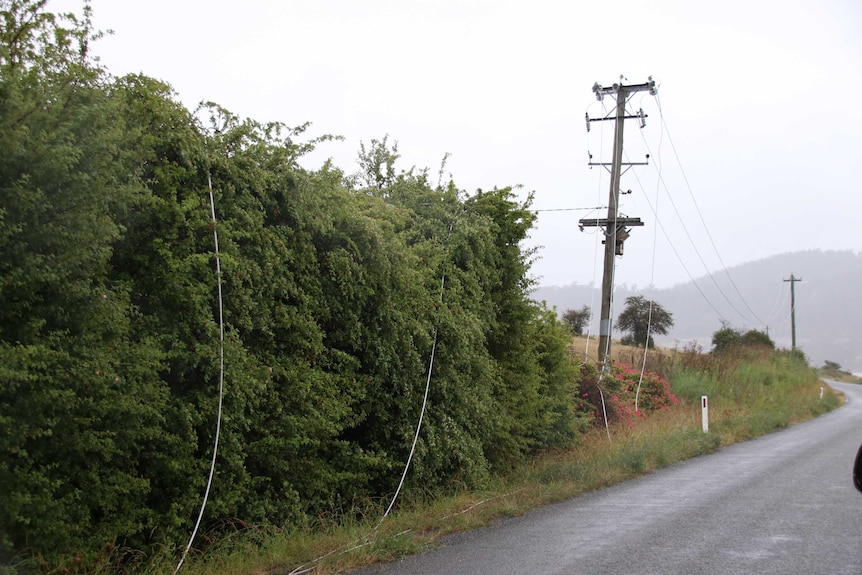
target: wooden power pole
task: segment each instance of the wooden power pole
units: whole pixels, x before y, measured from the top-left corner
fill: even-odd
[[[580,219],[581,230],[584,226],[600,227],[604,230],[605,240],[600,324],[599,337],[599,362],[606,363],[610,356],[612,324],[611,312],[614,281],[615,256],[623,254],[623,244],[629,235],[628,226],[643,226],[640,218],[631,218],[620,216],[618,208],[620,191],[620,180],[622,173],[622,166],[644,165],[648,162],[622,163],[623,149],[624,121],[628,119],[638,119],[643,129],[646,116],[641,109],[636,115],[626,115],[626,105],[631,94],[642,91],[649,91],[651,95],[656,95],[658,89],[650,76],[648,83],[632,85],[615,84],[610,87],[603,87],[597,83],[592,87],[597,99],[601,101],[606,94],[616,98],[615,115],[595,118],[586,117],[588,132],[590,128],[590,122],[610,120],[615,120],[615,130],[612,163],[594,163],[590,161],[589,165],[609,167],[611,175],[607,217],[603,219]]]
[[[795,283],[803,280],[800,278],[795,278],[792,272],[789,279],[784,279],[783,282],[790,282],[791,292],[791,319],[792,341],[792,349],[796,349],[796,333],[795,310]]]

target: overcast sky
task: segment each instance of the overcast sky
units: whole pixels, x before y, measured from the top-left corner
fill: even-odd
[[[130,2],[92,0],[95,27],[115,31],[94,48],[111,73],[142,72],[170,83],[189,109],[202,100],[213,100],[240,116],[295,125],[312,122],[308,135],[339,134],[346,140],[324,144],[304,164],[315,169],[328,157],[348,173],[354,172],[358,144],[386,136],[398,143],[404,167],[428,168],[435,182],[444,154],[450,154],[445,173],[464,191],[522,184],[522,194],[535,190],[534,208],[541,211],[529,245],[540,247],[533,271],[542,285],[601,284],[601,249],[594,229],[578,231],[578,219],[606,215],[581,209],[608,205],[608,171],[587,166],[588,152],[598,161],[610,161],[613,122],[595,123],[587,134],[584,115],[601,116],[615,107],[612,98],[597,102],[592,84],[644,83],[650,75],[659,83],[658,98],[641,92],[630,100],[630,113],[642,108],[648,117],[644,130],[627,121],[624,150],[630,162],[651,154],[649,166],[632,168],[622,179],[621,211],[646,223],[633,231],[618,262],[617,283],[664,287],[774,254],[807,249],[862,249],[862,192],[857,171],[862,159],[862,5],[855,0],[725,0],[721,2],[662,1],[428,0],[157,0]],[[81,0],[50,0],[52,10],[77,10]]]

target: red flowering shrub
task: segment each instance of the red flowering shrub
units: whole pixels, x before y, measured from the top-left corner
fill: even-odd
[[[645,416],[649,413],[666,409],[678,403],[676,396],[671,392],[667,381],[654,372],[644,372],[641,380],[641,370],[634,369],[629,365],[613,363],[609,371],[599,378],[596,368],[590,365],[581,366],[580,396],[594,406],[596,423],[603,423],[606,412],[608,421],[621,421],[633,428],[637,418]],[[602,396],[604,396],[604,409],[602,403]]]

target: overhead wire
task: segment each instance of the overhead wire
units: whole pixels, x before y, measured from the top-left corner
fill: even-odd
[[[663,130],[667,132],[667,136],[685,184],[710,243],[732,287],[743,304],[753,317],[762,324],[764,323],[749,305],[746,299],[742,294],[724,262],[707,225],[681,162],[671,134],[664,117],[660,98],[657,93],[656,98],[657,106]]]
[[[704,300],[722,321],[726,321],[722,313],[716,307],[703,291],[695,278],[686,265],[684,260],[677,250],[675,244],[671,239],[661,220],[656,215],[656,225],[662,232],[673,252],[692,284]],[[644,196],[651,211],[655,214],[656,212],[652,204],[646,196]],[[642,190],[643,187],[635,174],[635,176]]]
[[[791,305],[791,313],[784,315],[784,319],[781,320],[776,326],[776,328],[781,328],[787,325],[787,323],[791,320],[794,310],[795,305]],[[788,292],[782,289],[783,293],[780,306],[778,307],[777,313],[780,314],[780,307],[786,305],[788,298]]]
[[[649,349],[650,335],[652,323],[653,301],[649,299],[649,307],[647,323],[646,338],[642,362],[635,398],[635,412],[636,416],[640,414],[639,407],[639,397],[645,372],[648,353]],[[661,156],[662,145],[664,137],[664,132],[663,128],[660,132],[658,151],[658,156],[655,160],[658,171],[655,194],[655,216],[657,221],[659,217],[658,213],[660,185],[662,168],[663,164]],[[658,232],[658,226],[654,226],[653,233],[652,255],[650,273],[650,285],[654,285],[655,273],[656,252]]]
[[[650,208],[656,218],[657,225],[661,230],[676,257],[692,284],[704,300],[713,310],[722,321],[726,321],[722,313],[717,308],[703,290],[685,263],[676,246],[655,210],[636,171],[633,173]],[[719,293],[736,313],[745,320],[746,316],[736,308],[718,284],[710,271],[689,232],[664,179],[659,168],[658,173],[658,185],[663,187],[679,220],[705,271]],[[662,122],[661,139],[667,133],[669,141],[671,136],[667,130],[666,122]],[[648,153],[654,157],[647,141],[641,131],[641,137]],[[624,150],[623,152],[628,160],[628,155]],[[660,114],[661,109],[659,105]]]
[[[748,321],[750,318],[741,312],[733,303],[718,283],[711,272],[695,242],[670,192],[666,183],[662,177],[659,177],[659,181],[666,193],[673,209],[679,220],[680,224],[694,251],[704,268],[708,277],[718,292],[731,308],[744,320]],[[669,236],[665,233],[669,242],[673,243]],[[645,144],[649,150],[649,147],[645,140]]]
[[[779,293],[774,299],[775,303],[767,315],[764,325],[767,326],[776,318],[777,318],[781,308],[783,306],[787,296],[787,292],[784,288],[782,283],[779,286]]]
[[[669,245],[690,281],[703,299],[718,316],[722,321],[726,321],[723,314],[719,311],[703,290],[691,272],[677,249],[675,243],[671,238],[658,215],[657,210],[650,201],[643,183],[635,170],[633,173],[638,184],[650,209],[656,218],[657,227],[660,228]],[[682,219],[676,207],[664,181],[661,170],[658,170],[658,185],[663,186],[670,199],[676,213],[682,223]],[[697,249],[683,222],[683,226],[688,236],[690,241],[698,254]],[[641,136],[647,149],[651,153],[649,145],[641,132]],[[709,275],[708,268],[701,256],[700,260]],[[663,139],[665,131],[664,126],[661,132],[661,138]],[[628,160],[628,155],[624,149],[623,153]],[[743,318],[745,316],[737,311]],[[720,286],[716,286],[720,292]]]

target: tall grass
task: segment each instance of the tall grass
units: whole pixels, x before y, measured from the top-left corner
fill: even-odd
[[[342,573],[361,566],[429,549],[443,535],[484,525],[498,518],[521,514],[537,506],[608,486],[692,457],[709,453],[727,444],[761,435],[838,407],[841,398],[827,388],[822,398],[817,374],[798,354],[765,350],[742,350],[720,355],[704,354],[695,348],[682,350],[660,350],[647,354],[647,368],[667,379],[681,404],[637,420],[636,426],[618,425],[612,428],[610,441],[604,429],[593,429],[571,450],[544,454],[506,476],[490,479],[482,490],[441,497],[418,490],[407,491],[400,507],[381,523],[383,505],[370,501],[366,509],[347,512],[338,517],[321,517],[317,524],[288,529],[245,527],[210,547],[205,555],[191,556],[182,568],[185,575],[216,575],[309,572],[319,575]],[[167,551],[129,570],[144,575],[168,572],[174,553]],[[642,350],[618,346],[615,359],[638,365],[643,361]],[[701,431],[700,397],[709,396],[710,433]],[[115,564],[98,573],[118,572]]]
[[[840,404],[840,397],[823,385],[819,380],[816,370],[810,368],[797,353],[759,349],[739,349],[718,356],[683,352],[675,362],[672,383],[676,395],[695,403],[704,395],[709,397],[711,428],[721,436],[723,445],[752,438],[818,415],[835,408]]]

